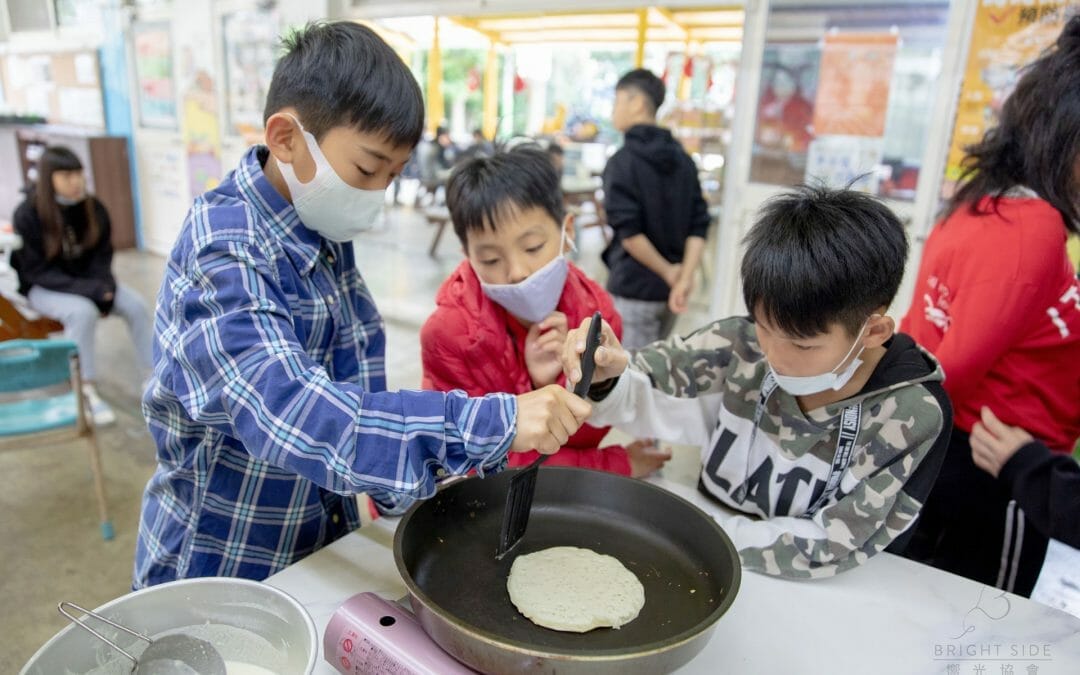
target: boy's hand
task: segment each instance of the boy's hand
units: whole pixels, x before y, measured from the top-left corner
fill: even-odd
[[[692,276],[688,278],[680,278],[671,288],[669,295],[668,305],[670,310],[676,314],[681,314],[687,311],[690,297],[694,289],[694,282]]]
[[[600,345],[595,352],[595,367],[591,384],[600,383],[619,376],[628,367],[629,355],[622,347],[606,319],[602,324]],[[566,338],[562,359],[562,366],[567,379],[568,386],[573,387],[582,377],[580,365],[591,318],[584,320],[578,329],[570,330]]]
[[[669,288],[674,288],[680,279],[682,274],[682,263],[676,263],[674,264],[670,264],[666,275],[663,277]]]
[[[649,476],[664,465],[672,456],[670,451],[661,449],[651,440],[637,440],[625,447],[631,467],[631,477],[642,478]]]
[[[581,426],[591,413],[592,409],[590,404],[558,385],[550,385],[541,389],[517,396],[518,408],[516,434],[511,446],[511,452],[525,452],[534,449],[542,454],[555,454]]]
[[[987,406],[983,406],[981,412],[981,420],[973,425],[970,439],[973,460],[976,465],[996,478],[1004,464],[1022,447],[1035,439],[1022,428],[1004,425]]]
[[[525,360],[528,372],[534,387],[541,387],[555,383],[562,370],[561,356],[568,330],[568,322],[565,314],[556,311],[541,321],[531,326],[525,339]]]

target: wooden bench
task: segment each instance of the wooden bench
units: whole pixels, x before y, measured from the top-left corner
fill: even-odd
[[[434,206],[424,210],[425,217],[429,225],[436,226],[436,231],[429,249],[429,256],[433,258],[437,258],[437,250],[444,231],[447,225],[451,220],[448,208],[441,206]]]
[[[563,196],[567,212],[575,216],[575,225],[579,232],[590,227],[599,227],[606,244],[610,244],[612,239],[611,232],[607,226],[606,215],[604,211],[600,185],[591,181],[585,182],[563,179]],[[586,208],[589,204],[593,208]]]
[[[0,220],[0,341],[16,339],[41,339],[63,330],[62,324],[50,318],[37,316],[28,306],[25,299],[17,293],[18,279],[10,264],[11,254],[21,246],[21,238],[13,231],[9,222]]]
[[[48,337],[52,333],[63,331],[63,325],[52,319],[45,317],[31,318],[26,316],[6,297],[0,294],[0,341],[16,339],[40,339]]]

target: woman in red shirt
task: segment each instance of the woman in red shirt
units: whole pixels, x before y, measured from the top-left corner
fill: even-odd
[[[1080,285],[1066,255],[1066,234],[1080,231],[1080,16],[1069,21],[1055,47],[1027,69],[1003,107],[998,125],[968,150],[963,177],[944,218],[931,233],[924,250],[913,302],[900,327],[937,356],[946,373],[945,387],[953,402],[955,424],[950,450],[905,555],[943,569],[1023,595],[1029,595],[1040,571],[1048,534],[1026,518],[1006,483],[997,481],[974,465],[969,435],[985,405],[1007,424],[1022,427],[1056,453],[1070,453],[1080,433]]]

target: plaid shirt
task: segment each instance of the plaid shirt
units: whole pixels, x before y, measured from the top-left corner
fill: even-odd
[[[365,490],[390,510],[403,510],[413,499],[431,496],[441,476],[502,468],[515,430],[516,402],[506,394],[469,399],[463,392],[385,392],[383,322],[355,265],[352,245],[331,243],[302,225],[295,210],[270,185],[261,168],[269,153],[254,147],[219,187],[195,200],[172,252],[157,303],[154,352],[155,374],[143,400],[143,410],[158,449],[159,466],[145,491],[135,559],[135,589],[180,578],[217,575],[263,579],[361,525],[354,494]]]

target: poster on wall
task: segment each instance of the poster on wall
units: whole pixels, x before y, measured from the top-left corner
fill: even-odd
[[[815,136],[840,135],[881,138],[884,134],[888,102],[898,42],[897,34],[890,32],[878,33],[833,33],[825,36],[822,50],[813,120],[813,132]]]
[[[833,187],[847,187],[877,194],[884,148],[884,137],[889,99],[899,36],[894,32],[877,33],[831,33],[824,38],[813,114],[812,131],[814,138],[809,145],[805,178],[806,182],[821,181]]]
[[[176,96],[173,69],[172,40],[169,23],[164,22],[136,24],[133,28],[133,49],[135,58],[136,98],[140,125],[145,128],[176,129],[178,125]]]
[[[948,198],[961,174],[965,148],[981,140],[986,130],[994,125],[1002,105],[1017,83],[1023,67],[1034,60],[1055,41],[1068,18],[1080,12],[1080,3],[1059,0],[1055,2],[1032,0],[1028,3],[1007,3],[1000,0],[981,0],[976,12],[964,79],[960,94],[946,169],[943,198]]]
[[[6,84],[9,89],[6,97],[10,106],[25,113],[47,119],[52,118],[52,97],[56,86],[50,55],[22,55],[12,54],[6,58]]]
[[[764,51],[751,166],[751,182],[787,185],[801,183],[804,177],[808,146],[813,137],[810,132],[818,83],[820,50],[815,43],[767,44]]]
[[[882,163],[884,151],[884,139],[880,137],[872,137],[848,135],[824,135],[810,141],[807,159],[806,174],[807,180],[820,181],[831,187],[848,187],[874,194],[878,192],[880,177],[879,167]]]
[[[81,87],[58,87],[56,91],[57,95],[56,121],[101,129],[105,128],[105,121],[102,97],[100,89]]]
[[[279,22],[275,12],[240,11],[222,17],[225,69],[225,81],[228,133],[242,137],[250,143],[261,142],[263,127],[263,108],[275,64]]]

